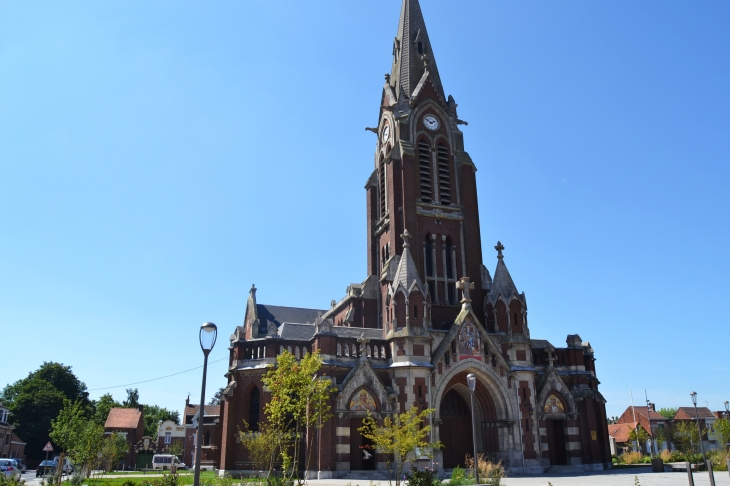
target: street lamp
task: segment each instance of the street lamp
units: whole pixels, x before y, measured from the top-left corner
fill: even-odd
[[[700,426],[698,410],[697,409],[697,393],[693,391],[690,395],[691,395],[693,403],[695,410],[696,419],[698,427],[699,436],[699,440],[701,447],[703,458],[704,463],[707,468],[710,479],[710,484],[713,485],[715,484],[714,478],[714,474],[712,470],[712,466],[710,461],[707,461],[705,454],[702,435],[702,431]]]
[[[217,335],[217,328],[215,324],[210,322],[205,322],[201,327],[199,333],[199,340],[204,356],[203,376],[198,418],[198,428],[196,438],[195,460],[194,473],[194,486],[199,486],[200,482],[200,469],[202,442],[204,415],[206,381],[208,357],[215,344]]]
[[[470,390],[471,400],[472,431],[473,439],[473,448],[474,456],[473,454],[474,463],[475,483],[479,485],[478,468],[477,446],[476,437],[476,430],[474,408],[474,393],[476,385],[476,377],[474,373],[469,373],[466,378],[467,378],[467,383]]]
[[[726,418],[730,419],[730,403],[729,401],[725,401],[724,404],[726,411]]]

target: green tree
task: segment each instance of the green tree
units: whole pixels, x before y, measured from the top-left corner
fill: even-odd
[[[267,478],[270,476],[277,453],[280,442],[279,433],[265,423],[259,423],[258,427],[258,431],[250,431],[248,423],[244,422],[244,430],[238,432],[239,440],[248,453],[249,460],[253,463],[255,470],[260,471],[267,471]]]
[[[98,424],[103,426],[106,422],[108,416],[111,409],[121,407],[120,403],[113,399],[112,395],[107,393],[101,396],[99,400],[93,401],[94,413],[93,421]]]
[[[133,389],[126,389],[127,399],[123,403],[123,408],[137,408],[139,405],[139,392],[137,388]]]
[[[271,400],[265,405],[265,411],[269,425],[280,442],[277,448],[282,459],[284,477],[288,479],[293,478],[297,471],[300,444],[302,438],[306,438],[308,445],[312,443],[314,429],[322,426],[330,417],[330,397],[334,391],[331,381],[325,376],[317,376],[323,362],[318,351],[313,354],[307,352],[300,361],[292,354],[286,351],[277,357],[277,365],[265,374],[263,381],[271,394]],[[305,447],[305,471],[309,468],[312,447]]]
[[[363,420],[363,426],[358,429],[362,435],[374,443],[378,452],[384,454],[389,478],[391,485],[394,476],[396,486],[399,486],[403,477],[403,469],[407,461],[415,460],[415,455],[432,457],[434,450],[442,447],[441,442],[431,443],[427,440],[430,434],[431,426],[425,424],[435,409],[427,409],[420,411],[415,407],[411,407],[408,411],[384,418],[382,427],[370,414]]]
[[[129,447],[125,437],[117,432],[113,432],[112,434],[105,436],[102,442],[99,455],[101,469],[102,469],[106,472],[111,472],[128,451]]]
[[[700,449],[699,442],[699,434],[697,422],[693,421],[680,421],[674,423],[671,432],[671,439],[677,449],[684,454],[694,453]]]
[[[171,443],[167,448],[167,451],[171,454],[178,456],[181,460],[184,452],[184,439],[179,439],[177,440],[173,439]]]
[[[27,377],[5,387],[0,395],[0,400],[11,410],[10,423],[16,427],[15,432],[27,443],[25,451],[28,457],[40,460],[46,454],[42,452],[43,445],[48,441],[51,422],[58,414],[64,405],[64,398],[73,401],[79,401],[85,406],[90,405],[86,385],[75,376],[69,366],[53,362],[46,362],[37,370],[30,373]]]
[[[223,392],[224,388],[219,388],[219,389],[214,395],[209,402],[209,405],[220,405],[223,399]]]
[[[179,412],[175,411],[171,411],[165,408],[160,407],[156,405],[143,405],[144,435],[152,437],[156,437],[157,433],[157,429],[160,421],[170,420],[179,425],[180,423]]]
[[[52,423],[52,428],[50,435],[54,442],[60,446],[74,465],[88,476],[97,464],[103,443],[104,433],[104,427],[92,421],[89,408],[79,400],[73,402],[64,399],[64,406]]]
[[[714,423],[714,427],[718,442],[720,445],[726,448],[730,442],[730,421],[726,418],[721,418]]]
[[[639,426],[631,429],[628,435],[630,442],[638,442],[639,448],[639,452],[641,451],[641,447],[645,446],[646,442],[650,437],[645,429],[639,425]]]
[[[678,410],[677,408],[660,408],[658,412],[661,415],[666,418],[670,420],[672,420],[676,414]]]

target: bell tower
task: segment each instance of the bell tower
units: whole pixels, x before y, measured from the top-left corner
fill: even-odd
[[[403,0],[397,33],[393,41],[391,70],[385,76],[377,128],[369,129],[377,134],[374,169],[366,185],[368,218],[368,274],[376,277],[380,284],[379,327],[392,327],[393,316],[387,307],[389,286],[393,283],[404,249],[402,234],[410,234],[409,256],[428,295],[429,306],[427,318],[431,326],[438,328],[453,321],[459,312],[460,306],[456,285],[462,277],[469,277],[476,287],[470,292],[475,302],[481,302],[488,291],[491,278],[482,263],[481,242],[475,172],[476,167],[465,150],[461,125],[467,124],[457,117],[457,105],[452,96],[445,96],[433,49],[418,0]],[[482,305],[474,305],[479,320],[484,323]]]

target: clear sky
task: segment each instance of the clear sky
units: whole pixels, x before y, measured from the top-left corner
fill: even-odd
[[[376,136],[363,128],[376,125],[384,72],[389,72],[401,1],[265,1],[215,2],[0,2],[0,326],[3,338],[0,387],[23,377],[47,359],[69,364],[97,398],[108,387],[146,380],[202,365],[196,334],[204,320],[217,323],[221,334],[210,359],[224,359],[230,333],[243,321],[248,289],[255,282],[260,303],[320,308],[343,296],[347,284],[366,279],[365,183],[372,170]],[[691,405],[691,390],[714,410],[730,399],[727,316],[730,233],[730,3],[722,1],[503,2],[421,0],[444,88],[458,102],[467,149],[476,164],[485,263],[493,274],[498,238],[505,246],[505,261],[519,289],[526,292],[532,336],[564,347],[566,335],[576,333],[592,344],[609,415],[619,414],[630,402],[630,389],[641,404],[646,390],[658,407]],[[198,402],[201,374],[195,371],[137,386],[143,402],[180,410],[189,391]],[[210,366],[208,396],[224,384],[225,359]],[[121,401],[125,386],[108,390]]]

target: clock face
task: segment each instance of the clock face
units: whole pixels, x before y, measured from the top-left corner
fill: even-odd
[[[423,119],[423,123],[426,128],[433,131],[438,129],[440,125],[439,121],[435,116],[431,115],[426,115]]]
[[[382,132],[382,140],[383,142],[387,142],[389,138],[390,133],[390,129],[389,125],[385,125],[385,126]]]

